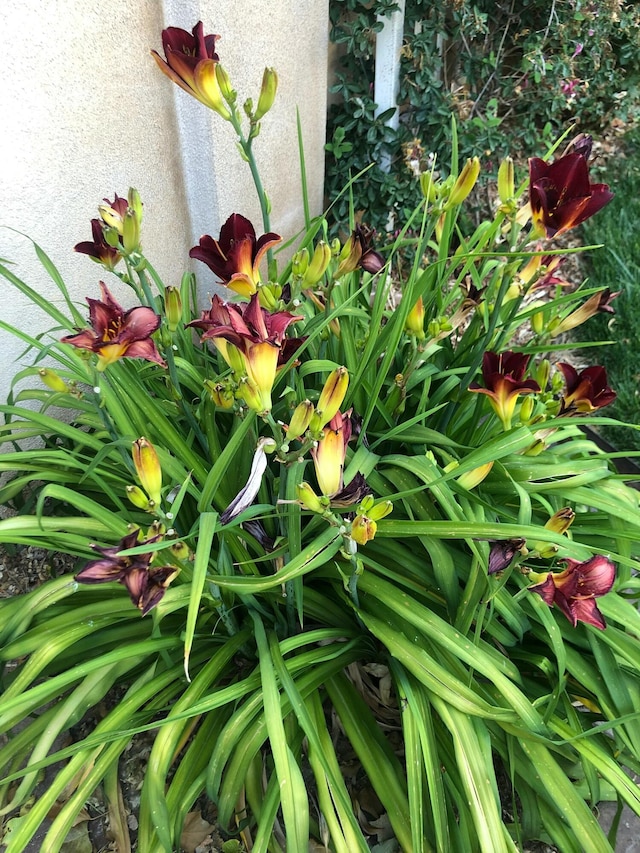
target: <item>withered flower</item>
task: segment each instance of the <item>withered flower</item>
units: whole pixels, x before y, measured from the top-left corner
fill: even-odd
[[[98,219],[91,219],[91,225],[93,241],[83,241],[75,245],[74,250],[87,255],[110,270],[113,270],[122,257],[119,251],[106,242],[104,231],[104,223]]]
[[[120,552],[128,550],[139,544],[146,545],[156,542],[161,537],[155,536],[143,542],[138,542],[139,531],[136,529],[122,538],[118,545],[105,548],[91,544],[92,549],[100,554],[99,558],[88,563],[75,577],[78,582],[86,584],[95,584],[109,582],[119,582],[126,587],[134,605],[139,608],[143,616],[156,606],[164,595],[167,588],[178,572],[174,566],[151,567],[150,563],[154,555],[154,551],[128,556],[120,556]]]
[[[337,279],[348,273],[353,272],[356,268],[361,268],[372,274],[378,273],[384,266],[384,260],[381,254],[372,248],[372,242],[375,235],[375,230],[358,223],[345,244],[340,254],[340,261],[336,275]]]

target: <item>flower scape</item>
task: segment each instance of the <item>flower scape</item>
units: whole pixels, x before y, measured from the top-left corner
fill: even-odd
[[[517,851],[534,838],[567,851],[615,850],[596,819],[596,803],[609,798],[640,812],[640,794],[626,772],[640,769],[640,617],[636,608],[640,514],[637,495],[583,428],[601,423],[614,396],[603,367],[575,362],[562,336],[600,311],[613,312],[613,295],[593,282],[567,282],[556,274],[565,251],[553,241],[613,200],[607,186],[590,181],[591,140],[581,134],[559,155],[533,156],[520,190],[510,158],[500,165],[496,211],[475,229],[460,214],[483,170],[477,158],[420,176],[424,201],[395,234],[379,235],[354,219],[332,240],[324,216],[309,218],[292,257],[282,260],[252,148],[277,94],[277,74],[267,67],[259,96],[238,109],[238,95],[202,22],[191,33],[170,26],[153,56],[163,74],[231,126],[254,178],[263,223],[233,211],[217,234],[202,236],[189,256],[215,273],[218,291],[202,306],[192,272],[178,286],[165,286],[143,250],[143,203],[135,190],[99,205],[89,240],[75,248],[100,266],[99,298],[88,296],[88,320],[57,281],[70,315],[51,305],[52,332],[37,340],[16,329],[34,357],[16,376],[4,413],[1,502],[16,511],[0,522],[0,543],[37,545],[76,557],[76,570],[0,603],[3,676],[0,811],[7,818],[6,853],[20,853],[44,830],[43,850],[58,851],[94,791],[103,790],[114,839],[145,852],[179,850],[187,816],[210,804],[228,850],[279,851]],[[134,838],[119,806],[119,761],[139,732],[154,730]],[[3,264],[1,275],[27,295],[34,292]],[[38,774],[51,763],[57,768],[43,791]]]

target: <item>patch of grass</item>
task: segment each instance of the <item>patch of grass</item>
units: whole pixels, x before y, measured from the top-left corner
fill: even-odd
[[[604,246],[588,254],[586,263],[591,284],[605,286],[620,294],[613,304],[616,315],[598,314],[577,331],[582,340],[609,340],[614,342],[609,346],[598,347],[590,353],[592,363],[603,364],[607,371],[610,386],[616,390],[618,395],[616,403],[604,412],[628,424],[640,425],[640,228],[640,131],[633,131],[625,142],[624,157],[611,158],[600,179],[609,184],[616,197],[605,209],[583,226],[585,242]],[[622,427],[608,427],[602,430],[608,440],[622,449],[640,449],[640,432]]]

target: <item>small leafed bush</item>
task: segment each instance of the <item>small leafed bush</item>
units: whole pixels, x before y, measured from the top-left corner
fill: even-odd
[[[511,160],[500,165],[496,214],[468,232],[461,226],[465,202],[479,178],[479,161],[452,156],[446,181],[425,170],[416,180],[421,198],[388,246],[362,223],[342,242],[328,241],[325,217],[310,218],[291,262],[281,264],[251,146],[276,94],[277,75],[267,68],[260,96],[240,114],[235,91],[200,23],[192,31],[165,29],[159,69],[232,126],[254,175],[263,213],[261,230],[235,212],[216,236],[205,235],[189,253],[216,273],[223,289],[202,311],[191,273],[178,288],[164,286],[142,249],[142,203],[136,190],[100,204],[91,239],[75,247],[98,263],[103,280],[80,311],[42,248],[35,251],[60,289],[60,309],[2,265],[3,278],[51,316],[51,333],[39,338],[14,328],[24,352],[4,413],[1,502],[18,511],[0,522],[0,543],[36,545],[77,557],[76,573],[53,577],[35,590],[0,602],[0,654],[4,666],[0,710],[0,792],[7,853],[22,853],[47,819],[43,850],[58,851],[88,798],[102,786],[118,849],[128,849],[130,831],[119,803],[119,761],[137,734],[153,732],[138,816],[138,851],[179,851],[186,818],[209,797],[235,850],[306,852],[311,844],[340,853],[369,850],[514,852],[535,838],[569,852],[614,850],[595,817],[598,802],[611,799],[640,813],[640,792],[627,773],[640,770],[640,619],[636,605],[640,514],[638,498],[581,428],[608,420],[602,410],[616,398],[602,366],[575,367],[557,340],[609,306],[611,294],[596,285],[568,293],[558,272],[564,254],[553,241],[612,201],[612,193],[589,177],[590,138],[577,137],[561,152],[531,158],[529,178],[518,185]],[[138,304],[125,309],[114,292],[124,281]]]

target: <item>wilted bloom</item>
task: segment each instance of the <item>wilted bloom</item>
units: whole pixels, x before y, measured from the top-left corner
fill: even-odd
[[[503,571],[510,565],[516,554],[522,553],[525,548],[525,539],[518,539],[493,541],[490,548],[488,563],[488,574],[490,575]]]
[[[282,240],[280,236],[271,232],[257,239],[255,230],[251,222],[243,216],[234,213],[226,221],[221,229],[218,241],[208,235],[201,237],[198,246],[192,248],[189,253],[190,257],[202,261],[231,289],[243,296],[249,297],[255,293],[260,280],[259,266],[266,252]]]
[[[159,603],[167,588],[178,572],[174,566],[151,567],[150,563],[154,555],[154,551],[128,556],[120,556],[120,552],[128,550],[138,545],[147,545],[158,541],[159,535],[138,544],[138,529],[124,536],[117,546],[104,548],[91,544],[92,549],[102,555],[97,559],[90,562],[75,576],[79,583],[92,584],[117,581],[126,587],[134,605],[140,609],[143,616]]]
[[[352,272],[359,267],[372,274],[378,273],[384,267],[384,258],[372,248],[372,241],[375,234],[375,230],[359,224],[355,228],[341,251],[339,267],[336,273],[336,279],[348,273]]]
[[[81,242],[75,245],[74,249],[76,252],[86,254],[109,270],[113,270],[122,257],[119,251],[108,243],[105,238],[104,227],[103,221],[96,219],[92,219],[91,224],[93,240]]]
[[[240,514],[252,504],[259,491],[263,476],[267,466],[267,458],[266,453],[274,450],[276,445],[273,439],[262,437],[258,441],[254,455],[248,480],[245,485],[231,502],[224,512],[220,516],[220,522],[225,525]]]
[[[610,305],[611,301],[619,295],[620,291],[613,293],[607,288],[594,294],[588,299],[578,308],[565,317],[551,329],[551,337],[555,337],[573,329],[581,325],[597,313],[604,313],[615,314],[615,309]]]
[[[123,357],[146,359],[165,367],[167,367],[150,336],[159,328],[161,319],[152,309],[144,306],[135,307],[126,311],[114,298],[104,282],[100,282],[102,300],[87,298],[90,310],[89,321],[92,328],[83,330],[77,334],[63,337],[60,341],[98,354],[97,370],[101,371],[114,362]]]
[[[601,366],[591,366],[579,372],[571,365],[567,363],[558,363],[557,366],[565,376],[566,390],[561,402],[561,415],[573,412],[588,413],[612,403],[616,397],[616,393],[607,384],[607,377],[605,368]]]
[[[539,158],[529,158],[530,181],[529,198],[534,226],[540,234],[549,238],[562,234],[586,220],[611,201],[613,195],[606,184],[590,184],[587,160],[582,153],[574,152],[558,159],[550,164]]]
[[[488,396],[493,407],[505,428],[509,430],[517,399],[520,394],[541,391],[538,383],[532,379],[524,380],[530,358],[526,355],[509,351],[498,353],[487,351],[483,357],[482,372],[485,388],[472,382],[468,389],[473,392],[483,393]]]
[[[203,313],[200,320],[193,321],[188,325],[204,329],[203,339],[211,339],[228,363],[233,367],[231,354],[236,361],[239,355],[246,377],[247,393],[243,395],[250,408],[262,412],[271,410],[271,391],[281,359],[285,354],[285,333],[288,326],[303,318],[288,312],[271,313],[260,306],[257,294],[253,294],[249,303],[234,304],[224,303],[216,294],[213,298],[211,310]],[[287,353],[287,360],[291,353]]]
[[[598,555],[582,563],[571,559],[564,560],[567,568],[559,573],[549,572],[543,581],[529,587],[529,591],[538,593],[549,607],[556,603],[575,628],[579,620],[603,630],[607,625],[596,604],[595,599],[608,593],[612,588],[615,578],[615,565],[606,557]]]
[[[162,41],[166,62],[155,50],[151,52],[159,68],[172,80],[185,91],[210,108],[217,112],[227,121],[231,116],[224,103],[216,72],[219,57],[215,51],[215,45],[218,35],[204,35],[202,22],[198,22],[194,27],[191,34],[180,28],[170,27],[162,31]]]

